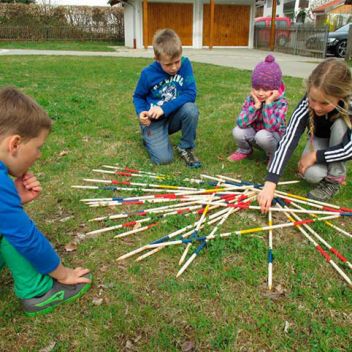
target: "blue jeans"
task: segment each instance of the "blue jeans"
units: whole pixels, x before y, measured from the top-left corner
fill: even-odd
[[[182,135],[178,146],[184,149],[195,148],[196,131],[198,123],[198,118],[199,114],[197,106],[193,103],[186,103],[175,112],[166,117],[162,117],[158,120],[153,121],[149,126],[140,125],[141,129],[143,140],[152,161],[156,164],[165,164],[170,163],[173,159],[173,151],[172,146],[169,140],[169,135],[181,130]]]

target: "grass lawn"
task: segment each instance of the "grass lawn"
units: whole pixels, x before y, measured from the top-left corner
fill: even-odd
[[[158,167],[151,165],[142,144],[131,98],[140,70],[151,61],[145,59],[50,57],[2,57],[0,64],[0,85],[14,85],[36,98],[55,121],[54,129],[34,170],[40,179],[44,190],[40,200],[28,205],[27,209],[39,227],[50,239],[67,266],[88,266],[94,274],[94,286],[79,302],[57,308],[54,313],[32,319],[24,317],[13,291],[11,278],[7,270],[1,271],[0,310],[0,351],[38,351],[42,349],[57,351],[304,351],[351,351],[352,291],[314,249],[294,230],[274,231],[274,295],[266,291],[267,267],[267,234],[260,234],[213,242],[179,279],[175,279],[181,248],[167,249],[139,263],[133,261],[115,262],[120,255],[184,226],[188,220],[184,218],[172,218],[161,226],[140,234],[119,240],[113,239],[113,233],[106,233],[94,238],[81,240],[76,251],[66,253],[64,246],[81,234],[99,227],[87,221],[97,215],[125,211],[118,209],[90,209],[79,202],[81,198],[112,196],[109,192],[74,190],[69,186],[82,183],[82,177],[97,177],[91,170],[105,164],[118,163],[132,167],[184,177],[199,175],[199,171],[188,170],[178,158],[170,165]],[[199,91],[197,102],[201,112],[198,133],[197,153],[204,165],[201,172],[214,175],[219,173],[261,183],[266,173],[264,155],[257,150],[250,159],[232,165],[225,158],[235,147],[231,132],[235,119],[250,88],[250,72],[204,64],[193,64]],[[341,236],[319,223],[318,232],[351,260],[351,240]],[[266,217],[248,212],[227,224],[230,230],[266,224]],[[291,113],[304,91],[302,80],[286,77],[285,81]],[[336,203],[352,207],[351,175],[350,171],[347,184],[335,199]],[[286,170],[283,180],[295,179],[295,168],[304,143],[303,140]],[[304,196],[310,188],[303,182],[285,189]],[[337,223],[351,230],[351,225],[345,220]],[[172,142],[177,143],[178,136],[172,136]]]
[[[38,41],[0,41],[0,49],[27,49],[50,50],[64,50],[87,51],[105,51],[110,52],[114,51],[113,46],[123,45],[123,43],[115,41],[114,42],[104,41]]]

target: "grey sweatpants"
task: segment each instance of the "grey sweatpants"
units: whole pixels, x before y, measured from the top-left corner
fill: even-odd
[[[233,135],[238,147],[238,152],[245,154],[249,154],[252,150],[252,146],[256,145],[265,151],[266,155],[271,158],[276,150],[281,137],[279,133],[275,132],[271,132],[264,129],[256,132],[252,127],[245,128],[241,128],[237,126],[232,131]]]
[[[346,167],[345,162],[334,162],[332,163],[317,163],[308,168],[303,176],[306,181],[312,183],[319,183],[322,179],[326,178],[334,182],[340,183],[344,181],[346,177]],[[341,143],[344,136],[348,128],[346,124],[343,119],[340,118],[335,121],[330,130],[331,132],[330,138],[322,138],[314,137],[313,140],[314,150],[323,150],[337,145]],[[310,140],[308,140],[302,155],[310,151]]]

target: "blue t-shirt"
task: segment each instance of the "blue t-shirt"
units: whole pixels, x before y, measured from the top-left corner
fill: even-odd
[[[181,62],[181,66],[178,72],[172,76],[165,72],[163,70],[159,62],[155,61],[153,63],[142,70],[141,75],[133,95],[133,101],[137,115],[139,115],[143,111],[147,111],[154,106],[160,106],[164,112],[166,117],[177,110],[187,102],[195,102],[196,96],[196,85],[191,64],[188,58],[182,57]]]
[[[24,210],[13,180],[9,176],[7,167],[0,161],[0,233],[22,256],[26,258],[39,273],[43,274],[47,274],[55,270],[60,263],[60,259],[48,240],[36,227]]]

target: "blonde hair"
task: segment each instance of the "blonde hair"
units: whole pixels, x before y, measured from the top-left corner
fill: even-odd
[[[25,140],[37,137],[43,129],[51,130],[52,122],[47,113],[30,97],[24,94],[17,89],[12,87],[6,87],[0,90],[0,137],[11,134],[18,134]]]
[[[182,54],[182,44],[180,39],[177,33],[171,29],[167,28],[159,30],[154,34],[153,39],[153,48],[155,57],[158,61],[161,56],[167,56],[171,59],[174,59]]]
[[[348,110],[349,102],[352,92],[352,78],[350,69],[345,62],[332,58],[322,61],[313,71],[306,82],[306,84],[308,95],[311,88],[313,87],[319,90],[326,96],[330,96],[338,98],[342,106],[336,105],[337,113],[333,118],[336,119],[340,117],[344,120],[348,127],[351,128],[351,119]],[[314,113],[313,109],[309,107],[309,128],[311,140],[311,150],[314,150],[313,144],[314,126]]]

